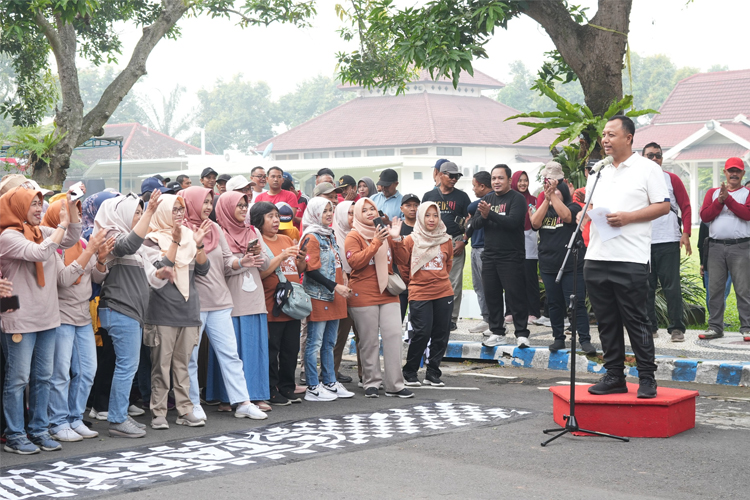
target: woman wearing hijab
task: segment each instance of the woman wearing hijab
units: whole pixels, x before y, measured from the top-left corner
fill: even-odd
[[[89,240],[94,228],[94,221],[96,214],[104,201],[121,195],[119,193],[113,190],[111,191],[102,191],[91,195],[82,201],[81,210],[82,236],[85,240]]]
[[[345,252],[345,244],[346,238],[352,228],[354,217],[354,201],[343,201],[335,207],[334,216],[333,229],[339,251],[339,255],[347,281],[350,277],[351,269],[346,259]],[[344,383],[351,383],[353,378],[340,374],[340,366],[344,350],[348,340],[349,332],[353,329],[355,341],[358,346],[358,333],[351,314],[340,320],[338,330],[336,343],[334,349],[334,368],[337,381]],[[362,373],[359,348],[357,348],[357,354],[359,383],[360,387],[364,387],[362,383]]]
[[[108,272],[104,261],[114,245],[114,237],[106,242],[104,233],[99,233],[86,244],[85,240],[80,240],[72,247],[58,252],[57,267],[57,283],[61,324],[56,331],[53,375],[50,384],[49,415],[52,438],[58,441],[73,442],[98,436],[98,432],[89,429],[82,420],[97,368],[95,340],[89,308],[92,280],[100,284]],[[59,200],[51,203],[43,218],[42,226],[56,228],[60,223],[60,213],[65,202]],[[78,209],[80,201],[73,206]]]
[[[518,171],[513,174],[511,180],[511,189],[512,189],[522,194],[526,200],[527,210],[525,217],[524,227],[526,254],[525,266],[526,280],[526,289],[528,305],[528,322],[531,323],[539,319],[541,306],[538,270],[538,234],[532,227],[530,220],[530,211],[536,207],[536,198],[529,193],[529,179],[528,174],[524,171]],[[512,316],[513,311],[507,311],[506,314]],[[511,319],[506,315],[506,323]]]
[[[270,398],[269,384],[268,329],[266,304],[259,269],[265,269],[268,265],[268,258],[264,249],[262,238],[254,227],[244,224],[248,213],[248,196],[239,191],[228,191],[218,198],[216,206],[216,215],[233,258],[231,269],[225,271],[226,282],[232,297],[233,307],[231,314],[239,356],[243,363],[243,368],[250,400],[264,411],[271,411],[271,406],[264,402]],[[206,396],[208,400],[230,401],[224,383],[217,369],[215,355],[210,347]],[[220,406],[218,411],[229,411],[228,406]]]
[[[0,197],[0,274],[12,283],[14,294],[18,296],[20,308],[0,313],[0,340],[6,362],[2,404],[7,427],[4,451],[19,454],[30,454],[61,449],[61,445],[50,437],[48,411],[51,378],[53,371],[56,329],[61,325],[56,282],[57,278],[57,248],[72,248],[79,240],[81,228],[77,211],[68,197],[59,214],[59,223],[55,228],[41,227],[43,199],[40,191],[17,186]],[[29,384],[29,412],[28,437],[24,422],[24,390]]]
[[[401,246],[401,220],[394,217],[390,228],[383,225],[375,226],[374,219],[379,216],[377,208],[370,199],[361,199],[354,206],[353,230],[345,237],[346,259],[352,270],[350,284],[354,294],[349,299],[349,309],[359,332],[359,349],[366,397],[373,398],[378,397],[378,389],[383,382],[386,395],[404,398],[413,397],[413,393],[404,387],[404,381],[401,371],[401,353],[402,347],[399,297],[387,291],[389,275],[393,273],[393,245]],[[381,373],[380,362],[380,338],[382,338],[383,357],[385,364],[385,379]]]
[[[364,177],[358,181],[358,186],[357,191],[360,198],[368,198],[372,196],[378,192],[375,184],[372,178],[368,177]]]
[[[209,220],[209,216],[213,209],[213,190],[200,186],[192,186],[180,191],[179,195],[184,199],[186,209],[184,223],[189,228],[195,232],[208,220],[208,230],[203,240],[204,250],[210,264],[209,272],[205,276],[195,275],[196,286],[200,300],[200,327],[199,334],[205,329],[224,381],[229,403],[238,405],[234,415],[238,418],[265,419],[267,415],[251,403],[243,369],[243,363],[239,356],[231,315],[233,305],[232,298],[224,276],[226,271],[231,271],[236,261],[218,224]],[[200,389],[198,381],[198,357],[200,342],[199,336],[198,345],[193,349],[189,364],[190,384],[190,398],[193,405],[193,412],[196,417],[205,420],[206,416],[200,404]]]
[[[200,300],[195,284],[195,276],[207,276],[210,267],[203,243],[204,238],[210,229],[209,222],[204,221],[195,232],[183,225],[185,211],[184,200],[178,195],[164,194],[150,222],[144,245],[144,255],[157,271],[167,271],[161,276],[150,280],[151,287],[145,323],[156,326],[147,330],[144,336],[144,344],[151,347],[151,390],[150,407],[152,414],[151,428],[156,429],[168,429],[167,414],[167,399],[170,386],[170,375],[178,417],[175,424],[193,427],[204,426],[206,421],[195,416],[189,394],[190,379],[188,369],[190,357],[198,342],[200,325]]]
[[[108,199],[102,203],[95,217],[93,235],[104,232],[107,238],[115,237],[114,248],[107,258],[108,276],[103,282],[98,311],[102,328],[106,330],[114,348],[116,360],[111,386],[107,417],[110,437],[139,438],[146,435],[145,425],[137,422],[128,415],[129,397],[134,377],[137,371],[140,357],[140,348],[143,338],[143,326],[149,299],[149,281],[154,280],[157,286],[170,276],[165,268],[155,270],[142,247],[150,222],[160,203],[160,191],[156,190],[152,193],[147,209],[143,211],[144,201],[132,194]]]
[[[300,275],[305,269],[305,253],[299,251],[299,247],[287,236],[279,233],[280,218],[278,207],[268,202],[258,202],[250,209],[252,225],[261,232],[268,251],[270,262],[268,268],[260,273],[263,285],[268,316],[270,404],[282,406],[292,403],[301,403],[301,398],[296,394],[295,373],[297,358],[300,348],[300,334],[301,322],[288,316],[278,309],[274,312],[276,289],[280,282],[277,274],[277,268],[289,282],[299,283]]]
[[[410,321],[413,329],[413,336],[409,345],[406,362],[402,368],[406,386],[421,386],[417,374],[421,359],[429,342],[429,354],[424,381],[424,385],[442,386],[440,363],[445,353],[450,333],[450,324],[452,309],[453,291],[449,276],[453,261],[453,248],[451,239],[447,234],[445,224],[442,222],[437,204],[433,202],[423,202],[419,207],[413,233],[405,238],[402,246],[396,250],[399,269],[410,269],[409,294]]]
[[[336,342],[339,320],[347,316],[347,300],[351,295],[351,289],[345,285],[341,259],[337,243],[331,227],[334,209],[330,201],[321,197],[312,198],[303,217],[302,225],[304,229],[301,247],[306,249],[307,253],[303,285],[312,300],[313,309],[309,317],[307,327],[307,339],[304,357],[306,377],[308,388],[305,395],[306,401],[330,401],[340,398],[349,398],[355,396],[336,381],[333,359],[333,350]],[[320,352],[322,384],[318,378],[317,359]]]

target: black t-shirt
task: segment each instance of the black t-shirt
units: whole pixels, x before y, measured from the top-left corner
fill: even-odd
[[[402,237],[405,237],[413,233],[414,227],[412,226],[407,225],[405,221],[402,221],[402,224],[400,233]]]
[[[438,187],[424,194],[422,201],[431,201],[436,203],[441,212],[441,218],[446,226],[447,233],[452,237],[464,234],[466,218],[468,214],[468,207],[471,202],[469,196],[463,191],[455,188],[450,194],[443,194]]]
[[[556,274],[559,270],[567,251],[566,247],[570,240],[571,236],[576,228],[576,215],[583,209],[576,203],[572,202],[566,206],[570,210],[572,217],[570,223],[563,223],[552,206],[549,206],[547,213],[543,220],[541,227],[538,230],[539,237],[538,256],[540,271],[545,273]],[[565,268],[565,272],[571,272],[573,269],[573,260],[569,258]],[[579,270],[581,270],[580,262],[581,256],[579,253]]]

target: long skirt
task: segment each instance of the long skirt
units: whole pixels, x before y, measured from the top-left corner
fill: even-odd
[[[268,333],[267,314],[256,314],[232,318],[240,358],[243,362],[243,368],[250,400],[254,401],[270,399],[269,372]],[[228,402],[229,398],[226,391],[219,364],[213,349],[209,343],[209,351],[206,390],[206,399]]]

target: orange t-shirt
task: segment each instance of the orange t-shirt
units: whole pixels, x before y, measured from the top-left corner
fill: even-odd
[[[269,322],[281,322],[294,320],[282,312],[276,317],[272,313],[275,302],[275,293],[279,280],[275,271],[262,280],[265,296],[266,306],[268,313],[267,317]],[[300,283],[299,275],[294,257],[290,257],[280,263],[280,269],[287,281],[291,282]],[[266,238],[264,241],[275,257],[279,255],[283,250],[294,245],[291,239],[278,233],[276,241],[272,241]]]
[[[296,227],[292,227],[287,229],[280,229],[278,234],[286,236],[290,238],[295,245],[299,243],[300,235],[300,231]]]
[[[371,244],[360,234],[353,229],[346,237],[345,246],[345,256],[352,269],[350,276],[349,285],[353,290],[353,294],[348,300],[349,307],[365,307],[375,305],[380,305],[399,301],[398,297],[390,294],[386,289],[380,294],[375,266],[374,256],[382,244],[380,240],[374,239]],[[387,253],[389,274],[392,274],[393,255],[390,246]]]
[[[334,300],[331,302],[311,298],[313,309],[308,320],[315,322],[342,319],[348,317],[347,308],[347,300],[339,294],[334,292]],[[313,271],[317,270],[321,267],[319,242],[315,236],[311,235],[307,246],[306,270]],[[335,282],[338,284],[344,284],[343,274],[339,255],[334,250],[336,265],[335,263],[336,273]]]
[[[440,245],[440,253],[412,275],[410,269],[411,255],[414,243],[410,235],[403,240],[402,248],[396,250],[396,257],[397,265],[411,276],[408,288],[409,301],[428,301],[454,295],[449,276],[453,261],[453,248],[451,239]]]

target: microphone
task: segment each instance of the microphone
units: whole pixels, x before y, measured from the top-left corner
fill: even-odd
[[[596,163],[590,170],[590,173],[597,173],[606,166],[610,165],[614,162],[614,158],[610,155]]]

